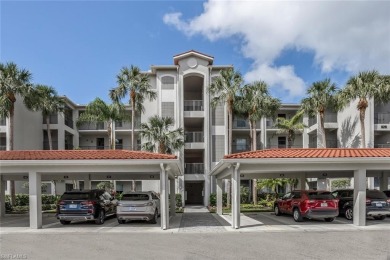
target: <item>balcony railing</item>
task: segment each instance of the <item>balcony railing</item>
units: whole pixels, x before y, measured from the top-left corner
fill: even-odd
[[[185,171],[184,169],[185,174],[204,174],[204,163],[185,163]]]
[[[249,151],[251,150],[250,145],[232,145],[232,153],[238,153],[242,152]]]
[[[43,144],[43,150],[50,150],[49,142],[48,141],[44,141]],[[52,150],[58,150],[58,141],[52,141]]]
[[[317,117],[316,116],[314,117],[309,117],[309,127],[313,126],[313,125],[317,124]]]
[[[375,144],[374,147],[377,148],[390,148],[390,143],[386,143],[388,144]]]
[[[74,123],[72,119],[70,118],[65,118],[64,122],[66,126],[67,126],[73,129],[74,125]]]
[[[93,145],[89,146],[79,146],[79,149],[84,150],[108,150],[111,148],[108,146],[104,146]],[[115,148],[117,150],[131,150],[131,146],[126,145],[126,146],[118,144],[117,144]],[[136,144],[134,148],[136,148],[133,150],[137,150],[140,151],[141,149],[141,144]]]
[[[337,123],[337,113],[327,112],[325,112],[324,118],[324,122],[327,123]]]
[[[106,129],[105,126],[104,122],[101,122],[97,123],[84,123],[79,126],[79,130],[104,130]]]
[[[6,148],[6,145],[0,145],[0,150],[4,150],[5,152]]]
[[[203,100],[185,100],[184,103],[184,111],[204,111],[203,106]]]
[[[249,129],[249,124],[248,120],[242,119],[234,119],[233,122],[233,128],[245,129]]]
[[[185,135],[185,142],[187,143],[191,143],[204,142],[204,133],[202,132],[186,132]]]
[[[331,140],[326,140],[326,148],[337,148],[337,140],[335,139],[329,139]],[[317,141],[312,141],[310,142],[309,143],[309,148],[317,148]]]
[[[116,130],[131,130],[131,122],[116,122],[115,126]],[[140,121],[135,121],[134,124],[134,129],[140,129],[141,127],[141,121],[139,120]]]
[[[300,145],[295,144],[290,147],[288,147],[288,144],[267,144],[266,149],[281,149],[296,148],[304,148],[302,147],[304,146]]]
[[[374,120],[375,124],[390,124],[390,113],[376,113],[374,117]]]
[[[0,118],[0,126],[5,126],[6,124],[6,119],[4,118]]]

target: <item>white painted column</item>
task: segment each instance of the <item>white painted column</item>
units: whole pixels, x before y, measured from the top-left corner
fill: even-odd
[[[170,189],[170,214],[171,216],[175,216],[176,212],[176,201],[175,184],[175,179],[171,179],[170,181],[169,179]]]
[[[161,167],[160,174],[160,206],[161,214],[160,212],[161,220],[161,229],[165,230],[169,228],[168,207],[169,207],[168,200],[167,180],[167,174],[163,164],[160,164],[160,169]]]
[[[5,191],[7,183],[6,181],[1,180],[0,183],[0,213],[0,217],[2,218],[4,217],[6,212],[5,201]]]
[[[353,224],[359,226],[365,226],[366,224],[366,169],[360,169],[354,171],[354,198],[353,219]]]
[[[300,173],[298,179],[297,189],[301,190],[305,190],[306,188],[306,177],[305,173]]]
[[[308,148],[309,146],[309,140],[308,129],[306,126],[303,130],[302,137],[302,147],[304,148]],[[303,125],[304,123],[307,127],[309,124],[309,118],[307,114],[306,113],[303,117]]]
[[[206,208],[209,204],[210,193],[211,187],[210,177],[205,171],[204,177],[205,175],[204,190],[204,206],[206,206]]]
[[[38,229],[42,228],[42,213],[41,192],[41,173],[33,172],[29,172],[29,206],[30,224],[30,228]]]
[[[240,168],[239,170],[240,165],[238,162],[237,165],[234,167],[232,179],[232,189],[233,193],[232,198],[232,227],[236,229],[240,229]]]
[[[223,179],[216,179],[217,189],[216,202],[217,210],[217,214],[222,215],[223,213]]]
[[[390,172],[382,172],[382,174],[380,178],[380,190],[388,190],[389,182]]]

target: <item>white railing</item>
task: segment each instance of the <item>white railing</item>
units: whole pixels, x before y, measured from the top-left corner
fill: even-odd
[[[374,117],[375,124],[390,124],[390,113],[376,113]]]
[[[203,100],[185,100],[184,103],[184,111],[203,111]]]
[[[186,132],[185,135],[185,142],[188,143],[204,142],[204,133],[202,132]]]
[[[185,168],[184,170],[185,174],[204,174],[204,163],[185,163]]]

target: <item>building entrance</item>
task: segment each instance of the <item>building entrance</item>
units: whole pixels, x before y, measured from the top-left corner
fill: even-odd
[[[187,195],[185,203],[189,205],[193,205],[195,204],[199,205],[203,205],[204,184],[203,182],[186,182],[185,185],[185,190]]]

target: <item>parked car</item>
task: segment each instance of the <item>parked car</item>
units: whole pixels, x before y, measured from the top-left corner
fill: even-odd
[[[104,190],[95,189],[93,190],[69,191],[64,193],[61,197],[57,205],[57,217],[63,225],[70,224],[71,221],[78,220],[94,220],[96,224],[104,224],[105,218],[111,215],[115,215],[116,213],[117,200]]]
[[[119,224],[124,224],[128,220],[145,220],[153,224],[157,223],[157,220],[160,212],[160,200],[157,194],[151,190],[147,192],[127,192],[122,194],[122,199],[118,202],[117,213],[117,219]]]
[[[372,216],[374,219],[381,220],[385,219],[386,215],[390,215],[390,201],[385,194],[386,193],[376,190],[366,190],[366,216]],[[335,198],[339,199],[339,212],[344,215],[346,219],[351,220],[353,219],[353,200],[354,194],[353,196],[354,190],[352,189],[340,189],[331,193]]]
[[[323,218],[326,222],[331,222],[339,215],[338,204],[338,200],[333,197],[329,191],[307,190],[296,190],[286,194],[280,199],[277,200],[274,205],[274,211],[276,216],[283,214],[291,214],[296,222],[301,222],[304,218],[315,219],[313,218],[319,219]]]

